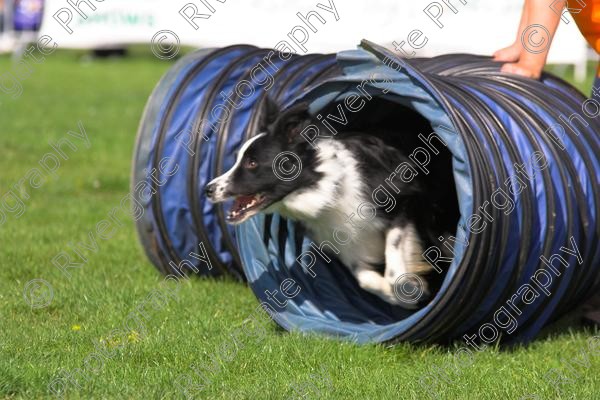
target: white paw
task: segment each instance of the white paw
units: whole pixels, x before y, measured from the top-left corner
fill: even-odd
[[[361,288],[376,295],[388,303],[400,306],[407,309],[414,309],[419,308],[422,303],[429,298],[430,294],[427,283],[423,278],[415,274],[411,273],[402,274],[394,280],[387,280],[377,272],[366,270],[362,270],[357,275],[357,279]]]

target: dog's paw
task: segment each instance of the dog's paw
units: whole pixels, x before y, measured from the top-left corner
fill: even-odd
[[[420,254],[418,257],[415,257],[406,261],[406,271],[413,274],[421,275],[426,274],[432,271],[433,269],[432,265],[425,260],[424,260]]]
[[[399,305],[408,309],[416,309],[421,307],[423,303],[427,301],[432,296],[427,282],[424,278],[414,273],[407,273],[396,278],[392,285],[392,291],[394,295],[394,302],[391,304]]]

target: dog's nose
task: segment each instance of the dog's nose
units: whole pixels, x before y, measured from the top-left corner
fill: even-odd
[[[205,193],[208,198],[212,198],[213,194],[214,196],[215,189],[215,185],[213,184],[208,184],[205,189]]]

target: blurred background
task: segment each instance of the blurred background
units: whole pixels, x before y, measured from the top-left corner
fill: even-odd
[[[288,39],[287,35],[296,25],[305,26],[296,13],[306,15],[313,9],[324,16],[327,23],[321,23],[313,16],[311,20],[317,32],[311,31],[304,48],[309,52],[334,52],[355,47],[361,37],[391,47],[408,39],[412,31],[417,30],[423,32],[418,48],[405,47],[411,55],[414,50],[415,56],[431,56],[444,53],[461,52],[488,54],[511,43],[515,35],[523,2],[519,0],[496,2],[480,0],[436,2],[424,1],[401,2],[388,0],[322,2],[325,7],[335,6],[338,15],[335,20],[332,13],[318,6],[318,1],[300,0],[277,2],[270,0],[250,0],[242,2],[222,2],[215,0],[198,0],[194,2],[183,0],[124,0],[68,2],[64,0],[0,0],[0,52],[13,53],[18,59],[26,44],[43,35],[47,35],[54,39],[60,49],[121,50],[132,44],[148,44],[158,30],[168,30],[174,34],[164,38],[165,43],[175,43],[196,48],[225,46],[234,43],[247,43],[265,47],[274,47],[277,42]],[[583,81],[587,75],[586,62],[596,54],[589,51],[584,40],[567,13],[556,36],[549,58],[550,64],[573,65],[577,81]],[[193,15],[194,11],[201,15],[194,19],[184,17]],[[78,10],[71,4],[79,4]]]
[[[95,229],[127,196],[135,136],[144,107],[155,85],[175,61],[193,49],[246,43],[272,48],[285,41],[298,53],[334,52],[355,48],[362,38],[405,51],[409,57],[462,52],[489,54],[514,42],[523,0],[447,0],[441,1],[355,0],[0,0],[0,313],[0,398],[47,398],[54,393],[50,385],[65,372],[80,371],[97,346],[119,347],[89,376],[68,384],[66,398],[192,398],[175,381],[180,373],[192,375],[196,364],[206,363],[257,306],[250,288],[233,281],[198,280],[182,282],[177,298],[145,319],[145,330],[122,328],[124,321],[162,281],[138,244],[133,222],[129,216],[108,239],[95,236]],[[330,373],[337,389],[324,391],[311,398],[398,399],[421,399],[426,397],[418,382],[430,367],[454,362],[453,353],[444,349],[401,344],[393,348],[359,346],[296,334],[284,335],[272,323],[263,342],[245,341],[200,390],[199,383],[197,398],[225,399],[290,398],[295,394],[289,383],[310,382],[314,374]],[[541,398],[558,398],[544,375],[553,360],[587,347],[588,331],[576,330],[549,336],[530,347],[502,353],[492,348],[478,354],[476,366],[462,370],[454,385],[445,385],[441,399],[519,398],[528,393],[539,393]],[[567,13],[552,44],[549,69],[588,94],[598,56],[589,48]],[[592,371],[600,369],[600,357],[563,388],[570,398],[598,399],[600,381]],[[65,273],[52,261],[65,252],[77,266]],[[117,344],[106,339],[115,328],[126,332]],[[40,167],[51,158],[60,162],[47,172]]]

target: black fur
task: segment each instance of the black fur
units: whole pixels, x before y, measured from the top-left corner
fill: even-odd
[[[281,112],[271,100],[267,99],[263,109],[261,136],[249,145],[243,154],[240,165],[232,171],[228,179],[226,192],[221,196],[227,198],[253,195],[259,195],[263,199],[255,209],[264,210],[293,192],[315,188],[324,176],[315,169],[319,166],[318,151],[300,133],[309,125],[321,126],[320,122],[309,113],[307,104],[301,103]],[[436,242],[437,237],[445,232],[446,228],[438,223],[440,207],[436,203],[435,187],[431,187],[435,180],[419,174],[406,184],[398,177],[392,181],[399,192],[394,191],[386,181],[401,163],[413,164],[406,154],[398,149],[387,144],[382,138],[399,136],[398,129],[388,131],[378,130],[378,134],[348,131],[344,131],[329,139],[341,142],[352,155],[353,160],[357,162],[365,199],[371,200],[374,191],[381,185],[394,197],[396,203],[392,210],[386,211],[384,206],[376,205],[378,224],[383,224],[382,234],[392,227],[401,228],[410,223],[415,227],[425,249]],[[300,158],[302,164],[300,174],[293,181],[280,180],[273,172],[273,161],[281,152],[292,152]],[[207,193],[211,196],[213,190],[208,186]],[[412,136],[413,132],[407,132],[405,136]]]
[[[309,114],[307,103],[299,103],[281,113],[271,99],[267,98],[261,131],[267,134],[256,140],[245,152],[243,164],[248,158],[256,161],[258,165],[255,169],[239,168],[232,175],[230,188],[234,190],[226,194],[232,196],[262,193],[268,198],[267,204],[275,203],[290,193],[300,188],[309,188],[316,184],[322,176],[315,169],[317,164],[316,151],[300,134],[304,128],[311,124],[319,126],[319,122]],[[373,191],[384,182],[401,162],[410,162],[408,157],[399,150],[384,143],[382,139],[369,134],[357,132],[343,132],[334,138],[325,140],[340,140],[352,152],[359,164],[360,172],[365,178],[364,194],[366,198],[370,198]],[[389,223],[402,226],[405,220],[414,221],[419,228],[421,236],[428,239],[438,232],[432,232],[432,208],[430,192],[421,177],[417,177],[407,184],[398,179],[394,179],[394,183],[401,191],[397,194],[391,191],[397,203],[396,207],[388,213],[379,206],[377,215]],[[283,151],[290,151],[301,157],[302,169],[300,175],[292,181],[283,181],[274,176],[272,164],[275,157]],[[398,132],[388,132],[391,137]],[[378,132],[379,136],[386,133]]]
[[[299,188],[308,188],[316,184],[322,175],[314,170],[316,159],[316,151],[299,134],[310,121],[306,104],[300,104],[281,113],[269,98],[265,106],[265,115],[260,132],[267,134],[256,140],[246,151],[242,160],[242,167],[249,159],[254,161],[258,164],[254,169],[239,168],[231,175],[229,189],[226,195],[231,197],[236,196],[263,193],[267,199],[266,206],[275,203],[293,191]],[[291,151],[300,158],[302,165],[300,175],[292,181],[279,180],[273,173],[273,160],[283,151]]]

